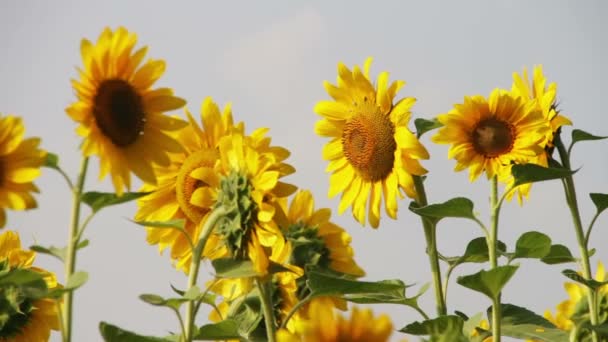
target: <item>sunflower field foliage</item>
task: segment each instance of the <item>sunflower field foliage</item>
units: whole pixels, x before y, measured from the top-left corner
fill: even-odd
[[[139,299],[176,315],[165,336],[150,336],[144,331],[132,332],[107,321],[99,322],[99,336],[108,342],[185,342],[205,340],[304,342],[377,341],[417,339],[428,341],[500,341],[502,336],[532,341],[608,341],[608,277],[601,261],[593,262],[592,228],[608,205],[608,194],[589,193],[597,212],[590,218],[581,217],[575,184],[577,165],[570,164],[575,143],[606,139],[574,127],[573,113],[564,113],[558,105],[557,84],[548,78],[540,65],[514,73],[511,89],[489,89],[485,94],[464,95],[462,101],[433,116],[412,118],[415,102],[403,80],[390,80],[388,72],[373,73],[371,57],[359,65],[337,64],[336,82],[320,81],[328,95],[309,106],[319,119],[309,135],[326,142],[321,152],[328,179],[327,196],[339,196],[338,208],[318,207],[308,184],[293,184],[289,177],[298,169],[290,160],[289,146],[274,145],[267,127],[248,127],[230,107],[205,96],[188,103],[170,88],[156,87],[167,66],[164,60],[148,58],[148,47],[139,45],[136,33],[121,27],[103,29],[96,40],[82,39],[80,46],[81,63],[71,81],[74,97],[65,110],[80,138],[81,167],[73,175],[61,166],[59,153],[45,151],[40,138],[27,136],[22,119],[14,114],[0,114],[0,227],[11,226],[5,211],[36,209],[37,179],[43,167],[59,172],[72,196],[73,208],[64,246],[22,246],[18,230],[0,230],[0,341],[48,341],[52,333],[69,342],[78,326],[78,313],[74,311],[74,292],[86,283],[89,273],[77,270],[77,257],[89,243],[86,228],[98,212],[134,200],[138,206],[127,225],[145,228],[146,240],[131,243],[154,245],[161,252],[168,251],[171,263],[183,276],[182,286],[170,285],[175,295],[168,298],[146,292]],[[399,215],[416,215],[424,232],[428,273],[420,279],[364,279],[366,272],[357,262],[348,228],[337,225],[332,217],[348,211],[360,225],[380,229],[382,221],[397,220]],[[572,214],[571,231],[579,245],[554,244],[548,234],[532,230],[521,235],[512,247],[500,241],[501,205],[516,198],[520,206],[534,200],[533,183],[547,181],[563,189],[565,204]],[[527,309],[524,303],[513,303],[502,292],[524,262],[562,265],[567,299],[541,314]],[[434,171],[423,166],[431,157],[419,138],[427,133],[431,142],[448,146],[443,158],[454,159],[454,172],[468,171],[469,181],[488,184],[489,213],[478,213],[473,202],[464,195],[441,201],[428,198],[425,188],[432,185]],[[446,256],[437,248],[438,225],[449,225],[452,219],[466,219],[480,231],[465,247],[462,255]],[[487,312],[464,312],[448,305],[448,284],[451,276],[472,295],[487,299]],[[387,314],[371,311],[369,304],[400,305],[419,314],[419,321],[392,321]],[[99,182],[109,176],[114,192],[102,192],[84,188],[90,162],[99,162]],[[36,266],[36,258],[55,257],[65,265],[63,278]],[[418,304],[422,295],[434,298],[434,311]],[[460,272],[462,264],[475,264],[477,272]],[[132,188],[134,178],[144,183],[138,190]]]

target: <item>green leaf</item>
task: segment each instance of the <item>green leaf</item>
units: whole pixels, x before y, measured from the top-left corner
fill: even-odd
[[[413,322],[398,331],[405,333],[418,336],[424,336],[429,335],[434,338],[443,337],[450,337],[449,341],[460,342],[460,341],[467,342],[469,341],[463,334],[463,320],[461,317],[454,315],[448,315],[419,322]]]
[[[421,118],[418,118],[414,120],[414,124],[416,128],[417,133],[417,137],[419,138],[425,133],[429,131],[444,126],[437,119],[433,119],[429,120]]]
[[[507,265],[503,266],[499,266],[493,269],[487,270],[482,270],[474,274],[458,277],[457,283],[472,290],[483,293],[491,299],[496,298],[506,284],[511,278],[518,268],[518,265]]]
[[[50,152],[47,152],[45,161],[44,166],[50,168],[55,169],[59,169],[59,159],[58,155]]]
[[[81,197],[81,201],[91,207],[92,211],[96,212],[108,206],[120,204],[128,202],[150,194],[150,192],[129,192],[125,193],[121,196],[118,196],[114,193],[97,192],[93,191],[84,193]]]
[[[463,327],[463,331],[466,336],[470,336],[474,333],[475,328],[480,326],[481,322],[484,318],[484,314],[480,312],[465,320]]]
[[[233,339],[244,340],[239,333],[239,324],[234,320],[228,319],[217,323],[204,325],[199,328],[198,333],[194,336],[193,340],[229,340]]]
[[[607,207],[608,209],[608,194],[596,193],[590,193],[590,196],[592,201],[596,207],[597,211],[597,215],[598,215],[603,212]]]
[[[55,247],[53,246],[47,247],[39,245],[32,245],[29,249],[38,253],[45,254],[53,256],[57,258],[64,263],[67,251],[67,247]],[[76,248],[81,249],[89,245],[89,240],[85,239],[78,244]]]
[[[76,290],[78,288],[84,285],[88,279],[88,273],[84,271],[77,271],[72,274],[69,278],[65,286],[56,288],[49,292],[49,296],[54,297],[52,298],[57,298],[61,297],[64,293]]]
[[[156,306],[168,307],[175,310],[179,310],[180,306],[184,303],[189,301],[189,299],[183,298],[170,298],[166,299],[158,295],[154,294],[143,294],[139,296],[141,300],[151,305]]]
[[[552,245],[548,254],[541,258],[541,261],[545,263],[550,265],[571,262],[575,262],[576,260],[572,254],[566,246],[560,244]]]
[[[573,270],[569,269],[565,269],[567,270],[562,271],[562,274],[572,280],[581,284],[582,284],[595,291],[599,289],[601,287],[607,284],[608,284],[608,281],[597,281],[593,279],[587,279],[582,276],[577,272]]]
[[[220,278],[245,278],[257,276],[258,274],[255,270],[253,264],[250,260],[237,260],[230,258],[221,258],[212,260],[212,265],[216,272],[216,276]]]
[[[454,198],[442,203],[436,204],[432,204],[419,208],[415,202],[411,202],[409,209],[413,212],[421,216],[433,219],[437,222],[441,219],[447,217],[464,218],[475,219],[473,212],[473,202],[467,198],[460,197]]]
[[[510,261],[519,258],[542,258],[548,255],[551,249],[551,241],[550,237],[542,233],[535,231],[530,231],[522,234],[517,240],[514,254],[510,257]]]
[[[487,246],[487,242],[485,237],[479,237],[470,241],[466,247],[464,255],[460,258],[458,263],[481,263],[489,261],[489,254]],[[506,245],[501,241],[497,241],[497,248],[499,252],[506,252]]]
[[[515,179],[513,186],[514,187],[524,184],[564,178],[574,174],[576,171],[568,170],[564,168],[556,168],[552,167],[546,168],[536,164],[519,164],[513,165],[511,170],[512,174]]]
[[[136,224],[141,226],[153,228],[168,229],[173,229],[184,230],[185,222],[187,222],[183,219],[172,219],[174,220],[160,221],[131,221]]]
[[[32,270],[17,268],[9,270],[8,272],[0,274],[0,288],[5,288],[12,285],[18,287],[23,294],[25,296],[31,299],[37,299],[45,297],[48,295],[48,289],[43,275]]]
[[[564,342],[568,341],[568,332],[559,329],[554,325],[543,317],[536,314],[525,308],[510,304],[501,304],[502,319],[501,320],[501,327],[502,335],[522,339],[530,339],[554,342]],[[490,313],[491,307],[487,309]]]
[[[150,336],[145,336],[134,333],[123,329],[111,324],[104,322],[100,322],[99,326],[100,332],[102,336],[106,342],[169,342],[170,340],[163,338],[156,337]]]
[[[572,139],[571,146],[580,141],[585,141],[600,140],[608,138],[608,137],[604,136],[596,136],[582,130],[578,129],[573,129],[571,135]]]

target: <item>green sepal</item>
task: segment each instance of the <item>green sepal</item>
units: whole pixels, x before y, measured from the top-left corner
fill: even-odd
[[[548,168],[535,164],[530,163],[526,164],[517,164],[512,166],[511,171],[514,178],[513,188],[524,184],[564,178],[572,175],[578,171],[576,170],[572,171],[564,168],[548,167]]]
[[[157,337],[140,335],[136,333],[129,331],[123,329],[111,324],[102,321],[99,325],[100,332],[102,336],[106,342],[168,342],[172,341],[169,339]]]
[[[457,277],[457,283],[461,285],[477,292],[483,293],[491,299],[495,299],[499,295],[503,288],[517,270],[519,266],[517,265],[507,265],[503,266],[499,266],[493,269],[487,270],[482,270],[474,274]]]
[[[427,132],[443,126],[442,122],[441,124],[436,118],[430,120],[421,118],[417,118],[414,120],[414,124],[416,128],[416,133],[418,138],[420,138],[423,134]]]
[[[50,255],[55,257],[64,263],[65,261],[67,251],[67,247],[57,247],[53,246],[47,247],[40,245],[32,245],[29,249],[38,253]],[[76,247],[77,250],[87,247],[89,244],[89,239],[81,240]]]
[[[36,299],[43,298],[48,296],[48,290],[46,282],[43,275],[32,270],[19,268],[11,269],[5,270],[7,269],[2,268],[2,273],[0,273],[0,289],[4,288],[15,287],[20,291],[23,296],[32,299]]]
[[[86,204],[91,208],[93,212],[97,212],[102,209],[109,206],[116,205],[132,201],[147,195],[152,192],[129,192],[125,193],[121,196],[119,196],[115,193],[111,193],[91,191],[83,194],[80,199],[82,203]]]

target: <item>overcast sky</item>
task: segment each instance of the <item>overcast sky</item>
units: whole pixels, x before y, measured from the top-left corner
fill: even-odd
[[[62,167],[74,176],[80,161],[75,125],[63,110],[75,99],[69,80],[77,75],[74,67],[81,65],[79,46],[82,37],[95,41],[103,28],[123,25],[139,35],[138,45],[150,45],[148,57],[166,60],[168,69],[157,85],[172,87],[196,114],[204,97],[211,96],[221,105],[232,101],[235,119],[245,121],[248,130],[268,126],[274,143],[292,150],[290,161],[298,171],[288,179],[302,188],[312,189],[318,205],[336,209],[340,198],[327,199],[328,178],[320,152],[326,140],[315,135],[312,127],[319,118],[311,109],[318,100],[328,99],[321,82],[335,80],[337,62],[361,65],[367,56],[373,56],[372,75],[387,70],[393,79],[403,79],[408,83],[399,95],[417,97],[412,116],[430,119],[462,101],[464,95],[488,95],[494,87],[510,88],[513,72],[542,63],[549,81],[557,81],[559,106],[578,128],[607,136],[606,100],[608,73],[608,25],[605,20],[608,3],[600,1],[419,2],[343,1],[286,2],[138,1],[0,1],[0,112],[23,116],[28,136],[42,136],[42,147],[60,155]],[[85,235],[92,243],[79,253],[77,269],[90,271],[90,281],[76,293],[74,341],[101,341],[97,327],[101,319],[135,331],[163,335],[179,326],[169,310],[152,307],[136,298],[143,292],[171,296],[170,284],[184,288],[188,278],[171,267],[167,254],[159,256],[156,246],[146,245],[144,230],[127,221],[137,209],[134,203],[102,211],[92,222]],[[397,222],[383,216],[378,230],[360,226],[349,213],[333,218],[352,235],[356,258],[371,280],[397,278],[420,285],[431,280],[419,218],[407,211],[408,199],[400,202]],[[578,257],[573,229],[559,181],[532,186],[531,201],[523,207],[511,202],[502,211],[499,238],[512,248],[518,235],[535,228],[552,236],[554,243],[567,244]],[[26,247],[36,240],[43,244],[64,245],[69,224],[71,196],[60,176],[47,168],[36,182],[43,191],[38,197],[39,209],[29,212],[9,212],[7,228],[18,230]],[[488,222],[489,183],[482,178],[470,185],[467,173],[453,173],[454,160],[447,160],[447,146],[432,145],[427,134],[422,140],[432,157],[422,164],[430,171],[427,183],[429,202],[441,202],[458,195],[473,199],[481,218]],[[561,270],[575,265],[548,266],[535,261],[525,261],[504,292],[503,301],[527,307],[540,314],[566,298]],[[587,193],[608,191],[606,142],[580,144],[574,149],[573,168],[582,167],[575,177],[585,225],[595,212]],[[447,255],[462,253],[467,242],[481,234],[477,227],[466,221],[444,220],[438,228],[439,251]],[[449,290],[448,309],[474,314],[491,305],[485,297],[453,283]],[[602,259],[608,263],[608,220],[602,216],[593,232],[591,247],[598,248],[592,264]],[[408,307],[374,306],[375,313],[389,312],[397,329],[421,317]],[[98,161],[93,160],[85,189],[111,191],[110,181],[97,181]],[[63,267],[56,260],[40,255],[36,263],[63,276]],[[420,300],[427,313],[434,314],[433,290]],[[461,268],[456,276],[475,272],[479,265]],[[208,266],[201,272],[201,280],[211,277]]]

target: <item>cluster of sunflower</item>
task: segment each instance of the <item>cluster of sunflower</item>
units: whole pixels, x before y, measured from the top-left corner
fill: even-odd
[[[501,304],[500,291],[518,267],[509,263],[517,257],[556,258],[570,262],[560,245],[549,245],[542,254],[507,253],[498,239],[498,214],[503,200],[516,196],[521,204],[529,197],[531,182],[562,178],[569,205],[577,205],[568,157],[560,138],[562,126],[572,124],[556,107],[556,83],[547,83],[540,67],[535,67],[532,82],[526,72],[515,74],[512,90],[496,89],[488,96],[468,96],[447,113],[432,120],[416,119],[416,132],[409,129],[414,98],[396,99],[404,81],[389,82],[388,72],[381,72],[374,83],[370,75],[371,59],[351,69],[340,62],[336,84],[324,83],[331,100],[319,102],[313,110],[323,117],[314,127],[317,134],[331,139],[322,150],[330,177],[329,197],[340,195],[338,214],[350,208],[357,222],[379,227],[382,205],[389,218],[397,219],[398,201],[407,196],[412,200],[410,210],[422,217],[437,303],[437,318],[432,319],[417,305],[417,297],[405,297],[406,284],[396,279],[377,282],[360,281],[366,272],[355,263],[350,234],[332,221],[330,208],[315,208],[313,193],[283,181],[296,170],[287,161],[290,151],[272,144],[266,127],[247,132],[244,122],[235,122],[230,104],[221,108],[209,97],[203,100],[198,117],[185,108],[186,101],[174,95],[170,88],[153,88],[165,69],[164,60],[145,60],[147,47],[136,49],[137,35],[122,28],[104,30],[96,42],[81,40],[82,67],[72,85],[78,99],[65,110],[78,125],[83,160],[75,183],[59,166],[58,156],[39,149],[39,138],[23,139],[24,127],[19,117],[0,117],[0,225],[7,223],[4,208],[19,210],[37,207],[32,193],[39,191],[33,183],[43,165],[61,172],[74,194],[74,213],[65,250],[34,246],[32,251],[22,250],[17,232],[7,231],[0,236],[0,341],[46,341],[52,330],[61,330],[64,342],[71,342],[73,293],[87,278],[75,269],[77,251],[87,245],[81,236],[93,215],[104,207],[137,199],[136,223],[146,227],[148,243],[169,251],[173,266],[188,275],[188,287],[169,300],[156,295],[142,295],[142,301],[174,309],[182,331],[164,338],[145,337],[102,322],[100,330],[106,341],[120,341],[127,336],[133,341],[251,340],[288,341],[388,341],[394,327],[387,315],[374,317],[371,310],[352,307],[349,319],[336,312],[348,310],[348,302],[405,304],[419,311],[425,320],[407,325],[401,332],[451,341],[489,339],[500,340],[500,322],[514,309],[520,316],[526,309]],[[436,225],[443,217],[463,217],[475,220],[486,234],[479,252],[446,261],[450,271],[468,257],[491,264],[489,272],[459,278],[459,283],[493,299],[490,325],[480,317],[447,314],[446,298],[436,241]],[[603,265],[598,268],[596,280],[591,279],[586,236],[581,273],[567,273],[578,284],[566,284],[571,299],[559,305],[557,315],[525,316],[522,327],[511,327],[519,336],[557,342],[569,331],[577,338],[599,341],[608,310]],[[471,182],[485,172],[492,185],[490,226],[486,226],[472,214],[472,204],[461,198],[439,204],[428,204],[424,188],[427,171],[420,163],[430,155],[419,139],[423,133],[438,128],[432,142],[451,145],[447,156],[456,160],[456,171],[469,169]],[[84,192],[84,183],[89,159],[95,155],[100,160],[100,180],[110,175],[115,193]],[[36,252],[54,255],[65,262],[65,286],[58,285],[53,274],[32,266]],[[216,274],[215,280],[198,281],[201,260],[210,260]],[[194,320],[202,304],[210,304],[209,324],[197,327]],[[145,183],[137,192],[131,192],[131,172]],[[91,207],[91,213],[84,221],[79,217],[82,203]],[[185,119],[165,113],[184,108]],[[583,131],[578,140],[600,139]],[[554,148],[560,152],[561,164],[552,157]],[[508,265],[499,266],[498,257],[508,257]],[[498,182],[506,186],[501,198],[498,194]],[[608,207],[608,197],[596,196],[601,203]]]

